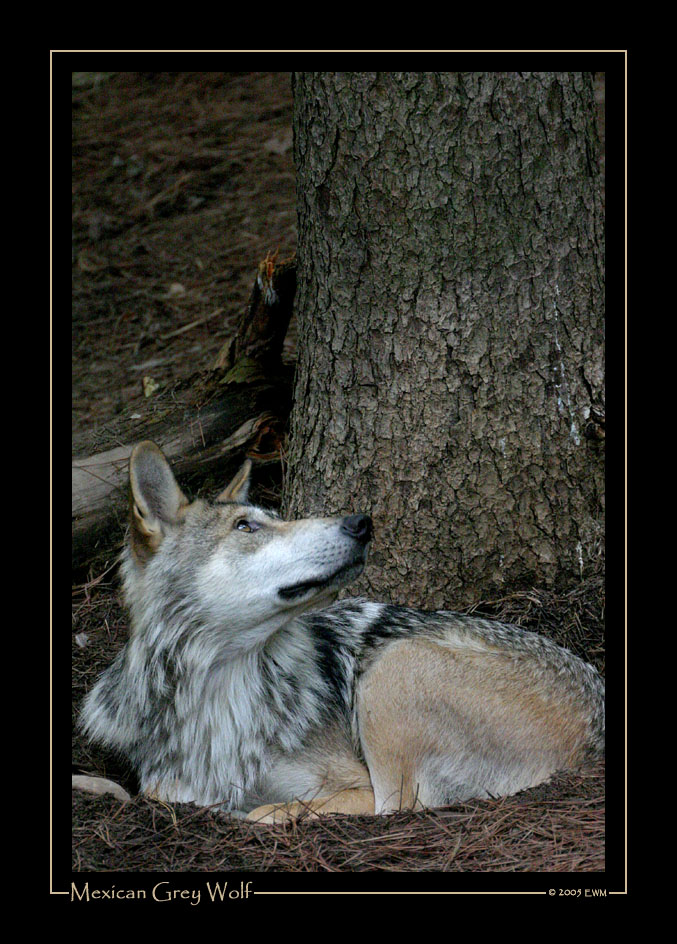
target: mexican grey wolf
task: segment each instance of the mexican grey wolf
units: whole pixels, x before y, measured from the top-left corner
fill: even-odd
[[[125,597],[131,612],[131,637],[88,695],[81,715],[88,736],[126,755],[138,773],[142,792],[163,800],[213,806],[265,822],[320,812],[377,813],[453,804],[470,798],[511,794],[547,779],[554,773],[604,749],[604,684],[594,668],[548,639],[517,627],[445,611],[428,612],[354,599],[331,603],[338,590],[363,571],[373,530],[368,515],[288,521],[246,502],[251,463],[247,461],[232,482],[214,501],[187,501],[159,447],[146,441],[135,448],[130,461],[131,527],[122,565]]]

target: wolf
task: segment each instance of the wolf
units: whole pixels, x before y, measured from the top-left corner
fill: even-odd
[[[449,805],[472,798],[508,795],[548,780],[553,774],[604,752],[604,683],[594,667],[543,636],[512,625],[449,611],[426,611],[357,599],[335,600],[339,590],[363,572],[373,534],[372,519],[366,514],[284,521],[278,514],[247,502],[252,461],[246,461],[231,483],[212,501],[187,499],[163,454],[153,442],[141,442],[130,458],[130,529],[121,565],[124,595],[131,614],[131,637],[85,698],[81,718],[87,737],[125,755],[138,773],[141,792],[168,802],[188,802],[266,823],[329,812],[379,814]]]

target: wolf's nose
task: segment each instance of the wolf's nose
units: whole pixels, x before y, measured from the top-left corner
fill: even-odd
[[[344,518],[340,526],[343,531],[359,542],[366,545],[371,538],[373,531],[372,520],[369,515],[363,514],[357,514]]]

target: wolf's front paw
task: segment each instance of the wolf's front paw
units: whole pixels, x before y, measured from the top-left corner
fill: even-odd
[[[309,805],[294,801],[295,802],[284,804],[265,804],[249,812],[246,816],[246,820],[264,824],[270,824],[294,821],[304,814],[309,815],[313,817],[317,814],[310,810]]]
[[[286,804],[266,804],[255,809],[247,815],[247,820],[266,824],[288,822],[308,817],[312,819],[324,814],[339,813],[350,815],[374,815],[374,794],[372,788],[350,788],[331,795],[315,797],[306,801],[297,800]]]

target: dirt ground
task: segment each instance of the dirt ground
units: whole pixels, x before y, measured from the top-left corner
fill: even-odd
[[[296,247],[295,185],[291,133],[292,100],[289,73],[73,73],[72,105],[72,416],[73,456],[89,455],[107,435],[107,427],[122,412],[143,405],[150,384],[164,389],[211,365],[247,302],[258,262],[272,251],[288,257]],[[604,868],[604,764],[522,797],[464,805],[454,813],[402,814],[377,824],[341,817],[291,828],[218,821],[209,813],[178,805],[174,810],[137,796],[124,806],[111,798],[73,793],[73,870],[79,873],[117,871],[514,871],[601,872]],[[78,734],[76,719],[80,699],[126,640],[127,622],[120,603],[114,567],[73,587],[73,771],[112,777],[134,792],[134,778],[117,759],[89,747]],[[506,615],[532,628],[564,621],[590,629],[594,660],[603,669],[604,581],[598,581],[578,598],[515,600],[516,610]],[[295,357],[295,332],[293,322],[285,344],[285,358]],[[603,83],[596,92],[603,109]]]
[[[296,246],[295,185],[291,143],[291,90],[289,73],[116,74],[83,77],[73,92],[73,182],[72,429],[76,452],[87,452],[94,428],[144,398],[143,377],[164,388],[211,364],[248,299],[258,262],[272,251],[288,257]],[[293,333],[287,342],[291,353]]]

